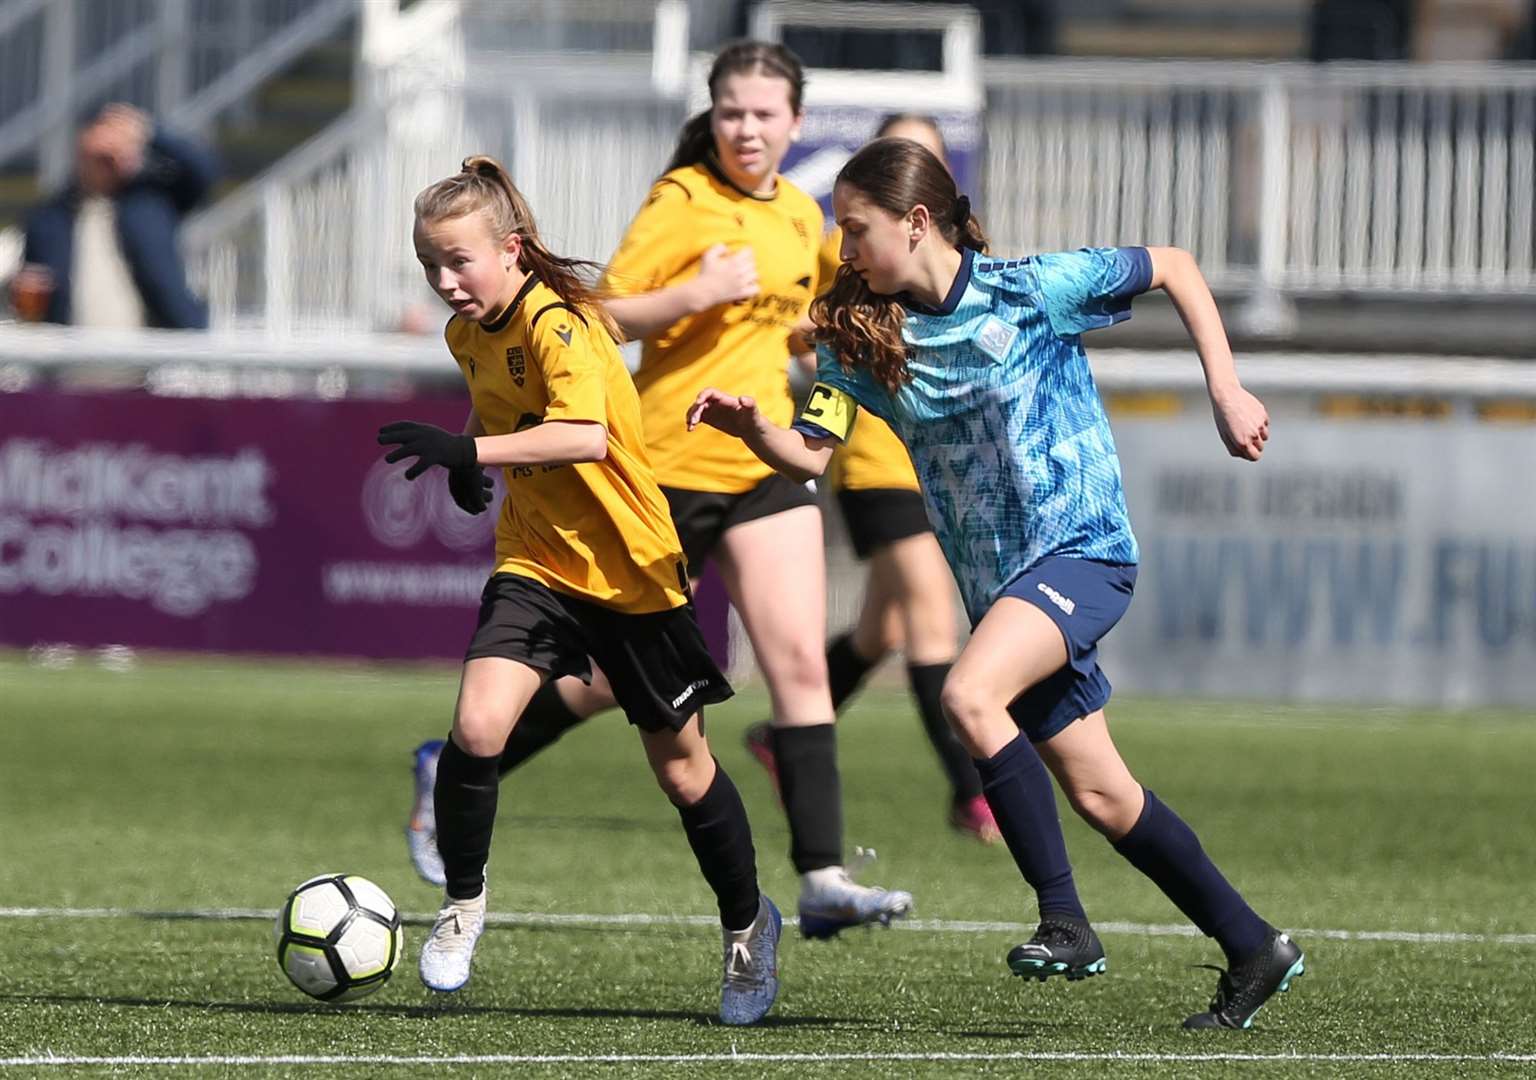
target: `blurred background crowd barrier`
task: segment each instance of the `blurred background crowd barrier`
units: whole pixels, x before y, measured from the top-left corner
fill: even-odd
[[[405,415],[455,425],[463,392],[436,336],[443,317],[409,250],[410,198],[472,151],[507,161],[556,251],[605,261],[666,158],[684,117],[707,104],[703,74],[714,46],[743,32],[786,41],[810,64],[805,133],[785,171],[823,201],[839,166],[890,110],[935,115],[997,251],[1010,255],[1086,244],[1172,243],[1194,251],[1224,305],[1247,379],[1276,413],[1276,439],[1259,470],[1224,461],[1176,317],[1151,298],[1093,354],[1111,408],[1144,561],[1137,605],[1106,646],[1127,690],[1469,704],[1536,702],[1536,365],[1536,65],[1530,64],[1532,4],[1521,0],[1367,2],[1132,0],[951,4],[549,0],[0,0],[0,280],[16,267],[23,209],[69,176],[76,123],[107,101],[129,102],[217,147],[226,169],[213,201],[186,221],[181,240],[193,289],[210,302],[210,333],[111,333],[0,323],[0,644],[48,641],[379,656],[458,656],[490,533],[485,519],[455,519],[446,501],[378,468],[371,427]],[[834,626],[851,620],[862,581],[831,514]]]

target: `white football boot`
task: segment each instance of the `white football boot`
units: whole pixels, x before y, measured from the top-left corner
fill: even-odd
[[[441,992],[453,992],[465,985],[470,977],[471,963],[476,944],[484,928],[486,908],[486,890],[473,900],[447,900],[437,916],[420,955],[419,970],[422,981],[430,989]]]
[[[828,940],[847,928],[865,925],[889,926],[892,920],[905,917],[911,913],[913,901],[909,892],[862,885],[852,880],[848,870],[840,865],[807,872],[802,879],[802,889],[799,900],[799,925],[803,937]],[[874,860],[874,851],[860,852],[857,865]]]

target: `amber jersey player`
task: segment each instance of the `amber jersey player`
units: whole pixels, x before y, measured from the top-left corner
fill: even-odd
[[[636,380],[647,448],[693,579],[712,558],[749,636],[772,703],[772,748],[790,832],[792,862],[803,880],[798,913],[803,934],[828,937],[851,925],[888,922],[911,909],[910,895],[855,883],[844,867],[840,785],[825,660],[825,567],[820,513],[811,491],[780,476],[730,437],[694,439],[685,431],[685,413],[700,383],[733,377],[762,396],[765,410],[787,422],[793,409],[788,380],[791,340],[816,292],[823,215],[815,202],[779,175],[777,169],[800,125],[803,76],[794,55],[778,45],[739,41],[719,53],[708,77],[712,106],[686,124],[672,160],[632,222],[603,279],[604,307],[627,337],[644,342]],[[532,701],[522,735],[514,732],[501,761],[506,772],[615,699],[598,679],[589,687],[568,678],[547,686]],[[427,844],[413,839],[417,869],[430,879],[434,870]],[[419,808],[412,818],[419,838],[429,826]],[[782,602],[791,581],[796,603]]]
[[[450,735],[437,756],[431,801],[447,896],[421,951],[420,973],[427,987],[447,993],[465,985],[486,912],[485,868],[494,825],[501,753],[539,685],[560,676],[588,679],[595,661],[641,741],[660,786],[679,811],[685,833],[719,905],[725,947],[720,1016],[728,1024],[753,1023],[764,1015],[776,996],[779,913],[758,888],[750,827],[736,788],[711,755],[700,721],[702,706],[728,698],[732,690],[711,659],[690,605],[682,551],[643,441],[639,403],[610,329],[575,261],[555,257],[540,241],[530,208],[500,165],[489,158],[469,158],[460,173],[427,187],[416,199],[415,247],[429,283],[454,312],[444,338],[466,381],[473,407],[461,434],[410,421],[381,427],[378,442],[395,447],[385,460],[413,459],[407,480],[440,466],[448,472],[456,500],[468,510],[484,509],[483,467],[501,467],[507,490],[497,526],[495,562],[466,654]]]

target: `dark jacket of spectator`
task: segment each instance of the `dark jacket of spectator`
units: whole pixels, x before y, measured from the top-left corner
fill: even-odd
[[[147,145],[143,168],[112,196],[119,244],[142,300],[149,326],[177,329],[205,329],[208,324],[207,305],[189,290],[177,239],[180,220],[206,197],[219,172],[214,154],[198,142],[157,130]],[[45,264],[52,272],[54,285],[45,318],[48,322],[71,323],[71,276],[76,212],[82,195],[78,184],[73,184],[32,210],[26,221],[23,262]]]

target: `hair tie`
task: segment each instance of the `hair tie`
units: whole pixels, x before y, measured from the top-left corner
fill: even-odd
[[[953,221],[955,225],[963,228],[969,221],[971,214],[971,204],[968,196],[960,194],[954,204]]]

